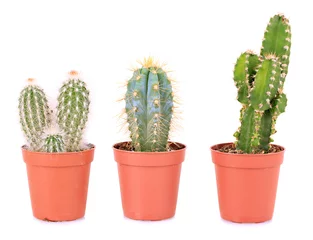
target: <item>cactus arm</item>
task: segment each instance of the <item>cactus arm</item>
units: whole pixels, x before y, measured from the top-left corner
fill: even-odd
[[[39,151],[42,146],[42,141],[41,137],[43,133],[45,128],[49,126],[51,121],[50,116],[50,112],[47,99],[45,94],[43,90],[36,85],[32,84],[33,79],[28,79],[30,84],[22,90],[19,99],[19,110],[20,122],[22,126],[22,130],[25,136],[31,150],[35,151]]]
[[[252,107],[248,107],[243,114],[240,131],[238,135],[237,148],[245,152],[246,153],[251,153],[252,151],[252,144],[251,142],[254,136],[256,124],[255,119],[255,111]]]
[[[61,135],[49,135],[45,138],[44,143],[43,150],[46,152],[52,153],[55,152],[65,152],[65,145],[63,139]]]
[[[86,87],[86,84],[77,77],[78,73],[74,71],[70,73],[70,77],[67,82],[64,83],[60,90],[57,109],[58,109],[57,120],[60,128],[65,134],[67,139],[66,144],[67,151],[71,152],[76,151],[80,151],[80,146],[83,134],[84,129],[88,120],[89,106],[90,102],[89,97],[89,92]]]
[[[281,113],[285,112],[285,109],[287,105],[287,98],[285,94],[283,93],[281,94],[280,94],[275,98],[273,100],[271,112],[272,112],[274,116],[278,117]]]
[[[237,60],[234,70],[234,78],[235,84],[238,90],[237,100],[243,104],[248,104],[249,102],[249,93],[251,85],[250,85],[253,81],[254,80],[255,70],[258,63],[258,56],[252,52],[251,51],[247,51],[243,53],[242,53]]]
[[[281,63],[281,78],[280,80],[284,83],[286,75],[287,75],[289,62],[291,42],[291,31],[288,19],[281,15],[276,15],[271,18],[269,23],[264,34],[264,39],[262,44],[261,55],[265,56],[266,54],[270,54],[275,53],[278,58],[279,56]]]
[[[280,80],[280,68],[279,64],[274,56],[270,55],[262,62],[260,69],[259,67],[254,83],[254,86],[251,91],[250,96],[251,105],[257,110],[262,111],[269,109],[271,107],[270,102],[275,96],[280,83],[279,78]]]
[[[235,84],[238,90],[237,100],[241,103],[244,104],[248,104],[249,102],[248,98],[249,90],[249,85],[248,64],[248,59],[249,55],[246,53],[242,53],[237,60],[234,70],[234,78]]]

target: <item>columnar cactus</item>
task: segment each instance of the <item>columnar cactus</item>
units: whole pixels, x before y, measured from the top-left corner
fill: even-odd
[[[47,99],[45,94],[43,90],[38,86],[34,84],[34,79],[28,79],[28,85],[21,91],[19,99],[19,113],[20,121],[22,128],[24,134],[29,145],[30,150],[35,151],[39,151],[42,147],[43,142],[41,138],[43,134],[45,129],[50,126],[51,120],[50,116],[50,112]]]
[[[137,151],[147,152],[162,151],[166,151],[168,142],[169,134],[173,113],[173,94],[171,82],[168,77],[166,72],[162,69],[160,65],[154,61],[150,56],[149,58],[144,60],[142,67],[134,71],[132,78],[128,81],[126,94],[125,98],[126,102],[126,108],[127,120],[129,124],[130,135],[133,147]]]
[[[286,96],[283,92],[283,87],[288,70],[291,42],[291,32],[289,22],[283,15],[276,15],[271,18],[264,35],[260,56],[256,56],[251,50],[241,54],[236,63],[234,71],[234,78],[235,84],[238,89],[238,94],[237,99],[242,105],[240,117],[241,126],[234,135],[237,139],[236,144],[236,148],[246,153],[251,153],[268,152],[271,140],[271,135],[275,133],[275,124],[278,116],[285,111],[287,100]]]
[[[77,71],[71,71],[69,75],[69,79],[64,83],[60,90],[58,98],[57,115],[57,121],[61,130],[63,131],[66,136],[66,145],[67,151],[80,151],[80,146],[83,134],[83,130],[85,129],[88,118],[90,100],[89,99],[89,92],[86,88],[86,84],[81,80],[80,80]]]
[[[45,138],[44,143],[43,151],[46,152],[51,152],[49,153],[56,152],[65,152],[65,146],[62,135],[55,134],[53,135],[49,135]]]

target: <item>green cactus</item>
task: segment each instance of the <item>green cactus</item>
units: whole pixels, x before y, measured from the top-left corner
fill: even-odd
[[[65,152],[65,146],[62,135],[55,134],[53,135],[49,135],[45,138],[44,143],[44,152],[50,152],[48,153],[57,152]]]
[[[89,99],[89,91],[87,90],[85,82],[79,79],[77,71],[72,71],[68,80],[63,85],[60,90],[58,98],[57,115],[57,121],[61,130],[63,131],[66,137],[66,150],[70,152],[77,151],[81,151],[81,143],[83,135],[83,130],[85,129],[88,118],[90,100]]]
[[[129,125],[130,135],[132,141],[132,145],[135,151],[150,152],[158,151],[158,152],[167,150],[168,141],[170,128],[173,115],[173,94],[171,81],[169,79],[166,72],[150,57],[144,61],[141,68],[134,71],[132,78],[128,81],[126,94],[125,98],[126,102],[126,107],[127,121]]]
[[[32,151],[53,152],[66,152],[81,151],[90,148],[91,145],[84,146],[81,142],[84,128],[88,119],[89,107],[89,92],[86,88],[86,84],[78,78],[78,73],[75,71],[71,71],[69,80],[62,86],[58,99],[57,116],[51,115],[55,112],[50,111],[47,99],[43,90],[33,83],[33,79],[28,80],[28,85],[21,91],[19,99],[19,114],[21,126],[28,143],[28,149]]]
[[[33,79],[28,79],[28,85],[21,91],[19,99],[19,117],[23,132],[29,145],[29,149],[33,151],[40,151],[43,143],[42,138],[45,129],[50,126],[51,120],[50,116],[50,112],[47,99],[45,94],[43,90],[39,86],[35,85]]]
[[[258,56],[250,51],[241,54],[236,63],[234,71],[234,78],[235,84],[238,89],[238,101],[243,105],[240,116],[241,126],[234,135],[237,139],[236,144],[237,149],[247,153],[253,153],[266,152],[270,149],[271,135],[276,132],[275,127],[277,117],[284,112],[287,104],[287,100],[286,96],[283,92],[283,87],[288,70],[291,42],[291,32],[288,19],[281,15],[276,15],[271,18],[264,35],[260,56]]]

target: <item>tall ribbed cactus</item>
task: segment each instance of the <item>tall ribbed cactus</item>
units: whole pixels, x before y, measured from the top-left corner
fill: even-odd
[[[50,116],[50,112],[47,99],[45,94],[43,90],[39,86],[35,85],[33,79],[28,79],[28,85],[21,91],[19,99],[19,114],[21,126],[27,141],[29,145],[30,150],[35,151],[39,151],[42,147],[43,143],[42,136],[46,128],[50,125],[51,121]]]
[[[131,133],[132,144],[135,151],[149,152],[160,151],[166,151],[173,112],[173,95],[171,82],[168,77],[166,72],[150,57],[144,60],[142,67],[134,71],[132,78],[128,81],[125,99],[126,99],[126,106],[127,120],[129,124],[129,129]]]
[[[287,100],[286,96],[283,92],[283,87],[288,70],[291,41],[291,32],[288,19],[281,15],[276,15],[271,18],[264,35],[260,56],[258,56],[250,51],[241,54],[236,63],[234,71],[234,80],[238,90],[237,100],[243,105],[240,116],[241,126],[234,135],[237,139],[236,148],[246,153],[268,152],[271,140],[270,136],[276,132],[275,125],[278,115],[285,111]]]
[[[89,99],[89,91],[87,90],[85,82],[79,79],[78,73],[75,71],[71,71],[69,75],[69,79],[65,82],[61,88],[59,93],[57,111],[58,109],[57,117],[57,121],[61,130],[63,131],[66,137],[66,150],[71,152],[74,151],[80,151],[80,146],[83,134],[88,118],[90,100]]]

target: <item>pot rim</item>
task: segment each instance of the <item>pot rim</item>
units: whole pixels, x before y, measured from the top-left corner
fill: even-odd
[[[284,157],[285,149],[279,145],[271,144],[282,148],[282,150],[278,152],[274,153],[262,154],[246,154],[224,153],[215,149],[224,145],[231,144],[233,143],[222,143],[224,144],[219,144],[211,146],[211,154],[213,163],[220,166],[225,167],[231,168],[252,169],[258,169],[271,168],[280,166],[283,162]]]
[[[26,145],[24,145],[21,147],[22,151],[23,151],[34,154],[43,155],[72,155],[79,154],[91,151],[92,151],[97,147],[93,144],[90,144],[91,147],[88,149],[82,151],[74,152],[45,152],[31,151],[27,149],[26,150]]]
[[[233,142],[228,142],[226,143],[221,143],[212,145],[210,148],[211,151],[217,153],[217,154],[226,155],[230,155],[235,156],[233,155],[241,156],[258,157],[264,156],[267,155],[278,155],[284,153],[286,151],[285,147],[284,147],[280,145],[274,144],[270,144],[270,145],[278,147],[282,149],[281,151],[273,153],[260,153],[256,154],[252,153],[230,153],[222,152],[216,149],[213,148],[216,147],[223,145],[233,144]]]
[[[35,152],[27,150],[23,145],[22,149],[22,153],[24,162],[29,166],[52,167],[62,168],[63,167],[69,167],[80,166],[84,165],[89,164],[93,161],[95,146],[94,147],[93,143],[91,148],[83,151],[77,152],[69,152],[55,153],[39,152]]]
[[[177,152],[184,151],[187,147],[186,145],[179,142],[167,141],[170,143],[176,143],[182,146],[184,148],[178,149],[180,150],[175,150],[159,152],[142,152],[130,151],[118,149],[117,150],[116,145],[124,143],[128,143],[132,141],[122,141],[124,142],[119,142],[114,144],[112,147],[114,151],[121,152],[125,152],[131,154],[138,154],[153,155],[158,154],[156,155],[169,154]]]

